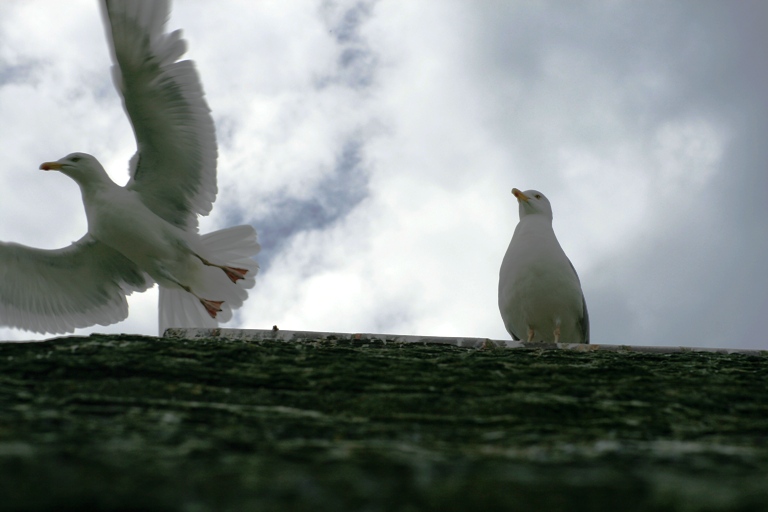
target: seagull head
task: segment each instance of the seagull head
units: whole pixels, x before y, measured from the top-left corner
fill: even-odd
[[[70,177],[81,185],[83,185],[101,180],[108,177],[103,167],[96,158],[89,154],[79,153],[72,153],[54,162],[45,162],[40,165],[40,169],[46,171],[57,170]]]
[[[519,205],[519,215],[521,220],[528,215],[544,215],[551,221],[553,217],[551,205],[548,199],[540,192],[536,190],[528,190],[523,192],[516,188],[512,188],[512,194],[517,198]]]

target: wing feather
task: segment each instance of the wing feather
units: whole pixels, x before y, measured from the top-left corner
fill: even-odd
[[[584,296],[582,292],[583,313],[580,319],[580,325],[583,339],[583,343],[590,344],[590,335],[589,316],[586,301]]]
[[[130,261],[116,251],[86,235],[68,247],[54,250],[37,249],[14,243],[0,243],[0,325],[24,329],[42,333],[63,333],[96,324],[107,325],[126,319],[128,312],[126,296],[135,291],[144,291],[153,285],[152,280]]]
[[[589,344],[590,337],[589,316],[586,301],[582,291],[582,307],[583,305],[582,316],[578,320],[581,331],[583,343]],[[577,272],[569,258],[568,262],[580,286],[580,279]]]
[[[197,72],[192,61],[179,59],[187,49],[180,31],[164,33],[165,24],[171,12],[168,0],[140,0],[122,1],[104,0],[101,5],[114,64],[113,78],[136,137],[137,151],[130,163],[131,178],[127,187],[138,192],[146,205],[159,216],[182,229],[197,231],[197,214],[206,215],[210,212],[217,193],[216,176],[217,149],[214,125]]]

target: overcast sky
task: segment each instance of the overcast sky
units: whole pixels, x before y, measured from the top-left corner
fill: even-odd
[[[169,29],[183,28],[217,125],[219,195],[212,214],[201,222],[202,232],[244,222],[256,227],[263,248],[256,288],[230,327],[455,336],[508,339],[497,308],[498,268],[519,217],[511,187],[542,190],[553,203],[555,232],[579,274],[589,308],[592,343],[767,348],[768,270],[768,3],[761,0],[719,1],[560,1],[556,2],[415,0],[357,1],[179,1],[175,2]],[[84,235],[86,224],[78,186],[64,175],[37,171],[39,164],[79,150],[96,155],[116,182],[124,183],[135,140],[109,76],[109,55],[98,7],[95,1],[0,1],[0,239],[48,249],[64,246]],[[123,323],[77,331],[157,334],[157,289],[130,297],[130,318]],[[40,338],[30,333],[0,328],[0,340]]]

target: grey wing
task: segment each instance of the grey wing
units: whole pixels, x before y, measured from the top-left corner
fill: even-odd
[[[163,32],[170,13],[168,0],[102,0],[102,11],[113,60],[113,79],[133,128],[137,144],[137,152],[131,160],[131,177],[127,187],[138,192],[145,204],[156,214],[175,225],[186,230],[197,230],[197,214],[206,215],[210,212],[217,193],[216,176],[217,150],[214,125],[193,61],[179,59],[187,49],[180,30],[169,33]]]
[[[589,344],[590,340],[590,336],[589,317],[587,306],[584,296],[582,292],[583,314],[579,322],[581,328],[583,343]]]
[[[63,333],[96,324],[107,325],[125,319],[129,313],[125,296],[135,291],[143,291],[153,285],[152,280],[121,254],[87,235],[68,247],[55,250],[38,249],[12,243],[0,243],[0,325],[8,326],[43,333]]]
[[[582,298],[583,310],[581,318],[579,320],[579,324],[581,328],[583,343],[589,344],[590,333],[589,322],[589,316],[586,301],[582,291]],[[568,261],[571,267],[580,285],[580,280],[575,268],[569,258]]]

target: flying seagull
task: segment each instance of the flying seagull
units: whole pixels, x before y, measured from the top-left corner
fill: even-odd
[[[536,342],[589,343],[589,320],[587,307],[577,273],[561,247],[552,228],[553,214],[549,200],[540,192],[533,190],[521,191],[513,187],[512,192],[518,201],[520,219],[501,265],[500,272],[498,298],[501,315],[507,330],[515,340],[525,339]]]
[[[251,258],[260,250],[253,227],[244,224],[200,236],[197,215],[208,215],[217,194],[216,175],[217,149],[214,126],[194,64],[188,60],[179,61],[187,48],[180,31],[164,32],[170,9],[168,0],[104,0],[101,6],[113,61],[112,75],[135,134],[137,149],[129,164],[130,179],[123,188],[112,181],[96,158],[84,153],[73,153],[53,162],[41,163],[40,170],[62,172],[80,185],[88,226],[87,234],[69,246],[54,250],[37,249],[13,243],[0,243],[0,324],[43,333],[63,333],[96,324],[107,325],[126,319],[128,312],[126,296],[159,284],[159,323],[161,335],[167,327],[213,327],[228,320],[247,297],[247,289],[254,285],[258,264]]]

